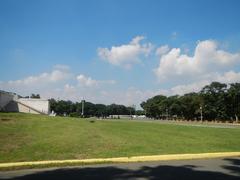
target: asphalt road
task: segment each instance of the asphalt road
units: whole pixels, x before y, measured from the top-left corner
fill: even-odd
[[[0,172],[0,179],[9,179],[30,180],[28,179],[38,180],[42,179],[46,180],[55,179],[60,180],[64,179],[73,180],[82,180],[80,179],[89,180],[105,180],[112,179],[116,180],[121,179],[158,180],[199,180],[229,180],[236,179],[240,180],[240,156],[235,158],[215,159],[195,160],[173,161],[150,162],[140,163],[118,164],[101,165],[97,165],[77,167],[54,168],[42,169],[35,169],[12,171],[4,172]]]

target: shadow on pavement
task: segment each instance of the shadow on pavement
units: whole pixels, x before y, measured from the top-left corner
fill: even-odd
[[[228,170],[231,171],[231,172],[239,175],[239,180],[240,178],[240,159],[236,159],[228,158],[230,159],[225,159],[223,160],[230,161],[232,165],[228,166],[222,166],[223,168]]]
[[[13,178],[12,179],[26,180],[31,179],[38,180],[42,179],[47,180],[54,179],[63,180],[61,179],[76,180],[82,179],[87,180],[96,180],[103,179],[105,180],[110,179],[114,180],[121,179],[135,179],[164,180],[222,180],[227,180],[240,179],[240,175],[233,176],[233,175],[226,174],[219,172],[205,171],[201,171],[194,169],[197,167],[191,165],[181,166],[171,166],[161,165],[153,167],[144,166],[138,169],[133,170],[125,168],[118,168],[113,166],[107,167],[99,167],[73,168],[69,168],[53,170],[48,171],[40,172],[19,177]],[[240,172],[239,166],[240,164],[240,160],[230,159],[225,159],[230,162],[234,165],[223,167],[228,170]]]

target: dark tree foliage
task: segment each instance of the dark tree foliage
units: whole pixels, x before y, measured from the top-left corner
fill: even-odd
[[[198,93],[189,93],[182,96],[176,96],[178,95],[167,97],[162,95],[158,95],[151,98],[146,101],[141,103],[141,106],[144,110],[147,116],[152,118],[161,119],[165,119],[169,118],[173,119],[200,120],[201,112],[205,120],[234,120],[238,121],[240,114],[240,83],[234,83],[229,85],[222,83],[216,82],[212,82],[211,84],[206,86]]]
[[[30,98],[40,99],[40,95],[38,94],[31,94]]]
[[[227,106],[226,101],[227,93],[227,86],[228,85],[217,82],[214,82],[209,85],[205,86],[200,93],[202,96],[204,104],[204,115],[205,115],[207,119],[215,119],[224,120],[228,119],[227,114]]]
[[[123,105],[111,104],[112,105],[96,104],[92,104],[94,103],[84,101],[84,117],[89,117],[93,116],[105,118],[110,115],[134,115],[135,113],[135,109],[132,107],[127,107]],[[74,117],[81,117],[82,115],[82,102],[78,102],[74,103],[70,101],[66,101],[62,100],[57,101],[54,99],[50,99],[50,110],[53,111],[59,115],[68,115]]]
[[[135,113],[135,115],[142,116],[140,115],[145,115],[145,111],[143,110],[136,110]]]

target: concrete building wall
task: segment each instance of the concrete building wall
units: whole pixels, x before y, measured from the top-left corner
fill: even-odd
[[[11,112],[19,112],[18,105],[19,104],[15,101],[11,101],[4,107],[4,111]]]
[[[9,102],[13,100],[14,96],[13,94],[8,93],[1,91],[0,92],[0,110],[4,110],[4,108]]]
[[[33,109],[23,105],[24,104],[17,103],[17,107],[19,112],[29,113],[36,114],[40,114],[40,113],[34,110]]]
[[[110,115],[110,118],[118,118],[125,119],[123,118],[127,119],[131,118],[131,115]]]
[[[19,98],[18,100],[19,102],[32,108],[33,109],[29,110],[29,108],[26,108],[28,109],[19,106],[19,112],[24,112],[28,113],[29,111],[31,111],[30,113],[35,113],[37,112],[33,110],[36,109],[36,110],[41,112],[45,114],[49,114],[50,112],[50,107],[49,102],[48,100],[40,99],[23,98]],[[22,111],[20,111],[20,108],[22,108]]]
[[[40,99],[23,98],[19,98],[19,97],[17,94],[9,92],[1,91],[0,89],[0,111],[15,112],[21,112],[39,114],[43,113],[45,114],[49,114],[50,112],[50,105],[48,100]]]

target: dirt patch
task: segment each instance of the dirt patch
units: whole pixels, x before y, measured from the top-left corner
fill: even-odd
[[[7,122],[12,121],[14,119],[6,118],[0,118],[0,121]]]

